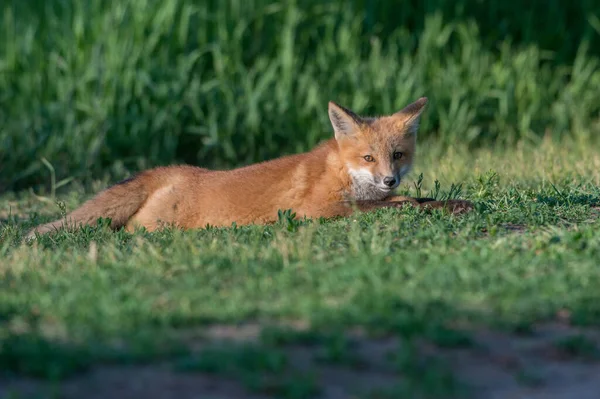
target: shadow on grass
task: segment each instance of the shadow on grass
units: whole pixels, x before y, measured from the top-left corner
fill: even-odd
[[[359,391],[371,398],[412,397],[441,398],[461,397],[469,390],[456,377],[452,366],[434,353],[441,350],[466,349],[474,346],[473,336],[481,326],[497,326],[516,336],[530,334],[537,315],[483,315],[456,309],[440,300],[415,305],[399,299],[392,293],[364,293],[347,306],[319,311],[307,324],[280,323],[276,321],[232,320],[232,324],[207,320],[179,320],[177,329],[154,330],[152,320],[134,332],[124,332],[115,345],[114,336],[104,344],[102,339],[83,341],[77,344],[45,338],[34,329],[25,333],[11,332],[0,339],[0,367],[5,377],[14,378],[32,377],[39,380],[82,385],[78,389],[91,389],[86,376],[102,367],[125,367],[127,378],[135,377],[137,371],[147,373],[146,367],[166,366],[158,377],[176,381],[181,378],[198,378],[194,389],[206,389],[206,375],[219,379],[234,381],[253,397],[230,393],[230,398],[247,397],[311,398],[335,389],[346,389],[345,394],[350,395]],[[600,295],[583,299],[571,312],[571,323],[592,326],[600,323]],[[118,392],[105,385],[100,390],[104,396],[119,397]],[[134,380],[120,380],[121,393],[135,386]],[[3,324],[14,316],[14,312],[2,316]],[[423,348],[438,348],[433,352]]]
[[[99,368],[122,367],[126,376],[132,369],[144,374],[144,368],[168,364],[157,378],[176,379],[198,377],[195,392],[202,392],[206,387],[202,375],[235,382],[247,393],[258,397],[299,398],[327,397],[331,390],[344,391],[347,396],[359,392],[377,397],[395,397],[398,389],[406,390],[407,397],[454,397],[462,389],[448,367],[436,357],[422,355],[415,346],[402,344],[400,351],[400,340],[408,342],[419,337],[434,339],[443,347],[468,346],[470,342],[467,336],[439,325],[436,316],[449,309],[438,303],[419,309],[392,299],[388,306],[378,301],[365,304],[364,310],[372,313],[356,314],[354,310],[327,311],[320,314],[310,325],[304,326],[267,322],[247,321],[230,325],[207,322],[199,326],[196,320],[178,320],[178,331],[159,331],[147,335],[141,342],[138,333],[124,333],[120,340],[119,349],[91,340],[77,344],[44,338],[38,333],[12,333],[0,340],[0,368],[14,379],[26,377],[37,379],[42,384],[52,382],[59,384],[87,386]],[[135,382],[120,380],[121,392],[138,389]],[[105,386],[100,389],[103,397],[118,397],[118,391]],[[153,397],[150,392],[133,397]],[[254,397],[243,395],[229,397]]]
[[[547,196],[541,195],[537,195],[537,201],[551,206],[568,206],[579,205],[600,206],[600,196],[592,195],[578,195],[568,194],[566,195]]]

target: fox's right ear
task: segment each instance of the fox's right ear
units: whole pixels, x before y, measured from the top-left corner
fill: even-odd
[[[354,136],[359,130],[362,121],[360,117],[350,110],[330,101],[328,105],[328,111],[330,120],[334,130],[336,140],[338,140]]]
[[[394,116],[400,119],[405,127],[407,128],[407,131],[415,135],[418,129],[421,115],[428,101],[427,97],[422,97],[414,102],[408,105],[403,109],[395,113]]]

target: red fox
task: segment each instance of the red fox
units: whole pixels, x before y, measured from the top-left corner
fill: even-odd
[[[76,228],[86,224],[93,225],[100,218],[110,218],[113,230],[124,227],[128,232],[142,226],[150,232],[167,225],[185,229],[224,226],[252,224],[265,224],[277,221],[279,210],[291,209],[298,218],[325,218],[350,216],[355,210],[367,211],[383,207],[400,207],[406,205],[447,209],[454,213],[459,213],[472,209],[471,202],[459,200],[439,201],[426,198],[396,197],[393,193],[413,165],[419,120],[427,100],[424,96],[394,114],[375,118],[360,117],[352,111],[333,102],[328,103],[328,114],[335,135],[309,152],[287,156],[231,170],[212,170],[191,166],[159,167],[144,171],[105,190],[62,219],[36,227],[28,233],[28,238],[62,228]]]

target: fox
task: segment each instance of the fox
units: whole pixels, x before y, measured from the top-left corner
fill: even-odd
[[[454,214],[460,214],[473,209],[472,203],[466,200],[439,201],[434,199],[398,196],[393,193],[412,168],[416,155],[416,141],[421,115],[429,99],[422,97],[394,113],[376,117],[361,116],[349,109],[332,101],[328,102],[328,115],[334,135],[307,152],[293,154],[227,170],[213,170],[193,165],[177,165],[156,167],[143,171],[104,190],[61,219],[35,227],[26,235],[28,239],[62,229],[76,229],[86,225],[94,226],[100,218],[110,220],[110,228],[114,230],[123,228],[130,233],[141,227],[150,232],[169,226],[185,230],[203,228],[207,226],[220,227],[276,223],[279,210],[292,210],[297,218],[317,219],[322,218],[348,217],[355,212],[369,212],[379,208],[411,206],[427,208],[443,208]]]

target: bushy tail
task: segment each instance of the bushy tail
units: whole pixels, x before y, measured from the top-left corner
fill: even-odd
[[[146,200],[151,192],[151,187],[147,187],[139,176],[125,180],[110,187],[101,192],[93,198],[84,203],[81,207],[66,215],[66,217],[53,222],[41,225],[34,228],[27,234],[26,239],[29,240],[35,238],[36,232],[39,234],[45,234],[63,228],[72,229],[77,228],[83,225],[95,225],[99,218],[111,218],[111,228],[116,229],[124,226],[127,222],[140,208]]]

